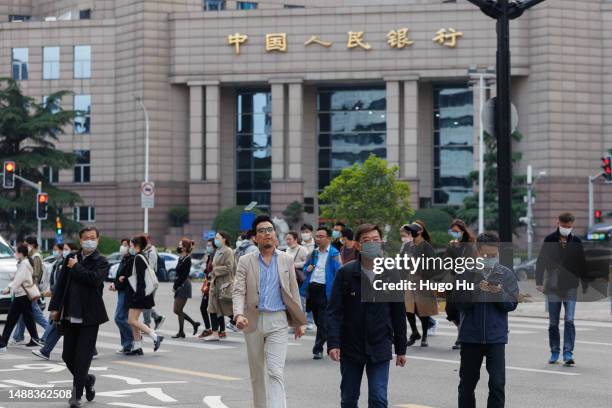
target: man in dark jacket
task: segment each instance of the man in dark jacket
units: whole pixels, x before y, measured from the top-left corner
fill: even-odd
[[[484,268],[466,271],[464,275],[457,275],[456,284],[463,281],[475,284],[473,290],[463,288],[452,292],[451,299],[460,312],[459,341],[461,345],[460,381],[458,389],[458,408],[472,408],[476,407],[475,390],[480,377],[480,371],[483,360],[486,356],[486,368],[489,375],[489,384],[488,408],[502,408],[505,403],[505,345],[508,341],[508,312],[515,310],[518,304],[519,291],[516,276],[513,271],[499,264],[499,237],[492,233],[483,233],[477,237],[477,261],[484,263]]]
[[[566,366],[573,366],[575,362],[573,356],[575,337],[574,318],[579,281],[585,271],[586,265],[584,252],[581,240],[572,233],[575,217],[570,213],[566,212],[559,215],[557,230],[546,237],[536,263],[536,286],[539,291],[545,293],[547,297],[549,316],[549,341],[551,353],[549,364],[557,363],[560,353],[560,341],[559,324],[561,305],[565,308],[564,327],[563,359]]]
[[[95,376],[88,374],[89,369],[94,353],[99,326],[109,320],[102,297],[105,278],[108,274],[109,266],[108,262],[97,250],[99,235],[98,230],[94,227],[86,227],[79,232],[80,242],[82,250],[70,256],[65,262],[60,274],[56,290],[53,294],[49,308],[52,320],[61,326],[64,333],[64,340],[62,357],[73,377],[73,386],[72,395],[69,402],[71,408],[80,407],[84,387],[86,394],[86,399],[91,402],[95,396]]]
[[[384,256],[382,248],[382,234],[379,227],[371,224],[364,224],[358,228],[356,234],[357,248],[360,252],[360,258],[341,267],[335,277],[327,310],[328,346],[328,354],[333,361],[340,361],[341,379],[341,408],[356,408],[358,404],[362,375],[365,367],[368,380],[368,407],[373,408],[387,408],[387,390],[389,375],[389,363],[392,358],[392,344],[397,356],[396,365],[403,367],[406,363],[407,331],[403,293],[399,302],[380,300],[376,301],[367,295],[364,299],[362,289],[366,290],[375,279],[380,279],[374,273],[374,259]],[[364,280],[368,283],[362,287]]]

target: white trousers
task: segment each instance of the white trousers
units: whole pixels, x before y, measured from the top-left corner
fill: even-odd
[[[286,408],[286,400],[284,376],[284,367],[286,358],[288,341],[288,324],[285,310],[279,312],[261,312],[257,322],[249,322],[249,324],[257,324],[257,329],[253,332],[245,334],[245,338],[252,385],[254,408]]]

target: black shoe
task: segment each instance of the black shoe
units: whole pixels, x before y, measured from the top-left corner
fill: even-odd
[[[321,352],[317,352],[319,353],[314,353],[313,356],[313,360],[321,360],[323,357]]]
[[[193,335],[195,336],[197,334],[199,326],[201,325],[199,324],[201,323],[197,322],[193,325]]]
[[[161,344],[164,339],[164,337],[162,336],[157,336],[156,340],[154,344],[154,351],[157,351],[160,347]]]
[[[81,397],[76,398],[76,389],[74,386],[72,389],[72,395],[69,400],[69,407],[72,408],[79,408],[82,406],[81,401]]]
[[[412,334],[409,338],[409,340],[407,344],[407,346],[412,346],[416,341],[421,339],[421,335],[419,334]]]
[[[575,362],[573,358],[569,358],[571,359],[565,361],[564,364],[564,366],[568,367],[572,367],[575,366]]]
[[[459,350],[461,349],[461,345],[457,340],[454,345],[452,347],[453,350]]]
[[[428,347],[428,343],[426,339],[423,339],[421,342],[420,346],[423,347]]]
[[[96,377],[93,375],[89,374],[85,385],[85,390],[86,400],[90,402],[95,398],[95,394],[96,394],[94,387],[96,381]]]
[[[141,356],[144,354],[142,348],[137,348],[139,349],[134,349],[127,352],[124,354],[131,356]]]
[[[185,332],[178,332],[178,333],[170,337],[175,339],[178,338],[184,338],[186,337],[184,333]]]
[[[155,326],[155,330],[158,330],[163,324],[165,320],[165,316],[158,316],[158,317],[154,319]]]
[[[44,343],[39,339],[31,339],[26,345],[26,347],[44,347]]]

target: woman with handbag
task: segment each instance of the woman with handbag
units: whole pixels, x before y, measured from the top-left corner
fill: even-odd
[[[15,256],[17,260],[17,270],[8,287],[3,290],[1,294],[9,294],[12,290],[14,298],[11,303],[2,335],[0,338],[0,352],[6,351],[6,346],[10,336],[21,315],[26,323],[25,324],[33,342],[40,346],[43,346],[38,335],[32,309],[32,302],[37,301],[40,297],[40,293],[33,281],[33,270],[28,259],[28,247],[24,244],[18,244]]]
[[[213,259],[213,267],[210,287],[208,311],[210,313],[213,333],[203,339],[206,341],[216,341],[227,337],[225,330],[224,316],[232,316],[233,312],[232,297],[234,276],[236,267],[235,263],[233,250],[229,247],[230,239],[229,234],[223,231],[218,231],[214,241],[217,250]]]
[[[205,330],[197,337],[202,339],[213,334],[210,316],[208,311],[210,284],[210,280],[212,272],[213,262],[216,249],[214,245],[214,239],[210,238],[207,242],[206,252],[207,252],[206,262],[202,262],[203,280],[201,288],[202,298],[200,306],[201,315],[202,315],[205,326]]]
[[[299,244],[298,237],[298,233],[295,231],[288,231],[285,236],[285,240],[287,245],[285,252],[289,255],[293,257],[294,261],[294,265],[296,273],[296,279],[299,287],[301,286],[305,279],[303,268],[304,265],[308,256],[308,252],[307,248]]]
[[[182,238],[177,247],[177,252],[180,257],[176,267],[176,277],[173,285],[174,297],[174,313],[178,316],[179,326],[179,332],[171,338],[185,338],[184,327],[184,321],[187,320],[193,327],[193,335],[196,335],[200,324],[199,322],[195,322],[191,317],[184,312],[184,309],[188,299],[192,298],[192,283],[189,275],[191,270],[191,254],[194,244],[192,240],[186,238]]]
[[[131,351],[125,355],[143,355],[142,344],[142,332],[148,334],[154,343],[154,351],[158,350],[164,338],[163,336],[157,335],[155,331],[140,321],[140,317],[144,309],[150,309],[155,306],[153,288],[147,288],[147,276],[150,272],[150,267],[146,258],[143,252],[147,245],[147,239],[143,236],[137,236],[131,239],[130,244],[129,253],[134,256],[133,268],[126,277],[123,276],[118,279],[123,282],[122,278],[127,278],[129,283],[127,298],[129,307],[128,318],[128,323],[132,328],[134,341]]]

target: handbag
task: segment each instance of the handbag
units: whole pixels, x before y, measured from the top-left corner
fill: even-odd
[[[295,270],[296,274],[296,278],[298,285],[298,287],[302,285],[306,278],[302,268],[296,267]],[[294,264],[296,260],[298,255],[299,255],[299,250],[298,250],[295,255],[294,258]]]
[[[223,300],[230,301],[232,300],[233,290],[233,281],[229,281],[222,284],[219,289],[218,294],[219,299]]]
[[[137,257],[141,257],[144,261],[147,267],[146,269],[144,278],[145,282],[145,296],[150,296],[158,287],[160,285],[155,272],[146,259],[142,254],[138,254]],[[134,261],[132,273],[128,280],[134,292],[137,292],[137,283],[136,262]]]
[[[21,285],[23,289],[24,289],[29,300],[33,302],[36,301],[41,298],[41,294],[39,289],[36,285],[32,283],[30,286],[26,286],[23,284]]]

